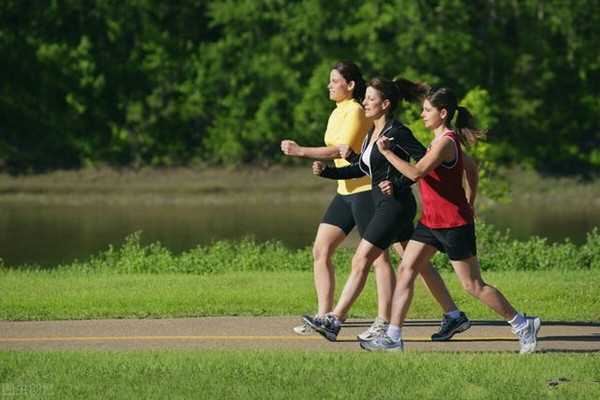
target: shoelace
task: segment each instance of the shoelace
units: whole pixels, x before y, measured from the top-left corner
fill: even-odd
[[[378,321],[376,321],[367,331],[373,334],[377,334],[380,333],[385,330],[386,326],[384,322]]]
[[[441,330],[445,330],[449,325],[450,323],[450,319],[446,316],[444,315],[443,319],[441,323]]]

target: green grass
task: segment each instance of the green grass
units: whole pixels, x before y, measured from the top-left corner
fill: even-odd
[[[314,311],[315,303],[312,274],[308,272],[234,272],[215,274],[183,274],[177,273],[149,274],[135,273],[127,274],[91,273],[72,271],[32,271],[6,270],[0,273],[0,320],[35,320],[154,317],[158,318],[227,315],[297,315]],[[488,282],[499,287],[518,309],[547,319],[576,320],[600,320],[600,274],[587,271],[542,271],[534,272],[505,271],[489,272],[483,274]],[[474,319],[497,319],[498,317],[463,291],[453,273],[442,273],[458,304]],[[422,284],[418,282],[416,296],[408,318],[438,318],[441,312]],[[365,291],[354,307],[351,315],[357,317],[372,317],[376,312],[376,297],[372,273]],[[341,272],[338,276],[338,289],[342,286],[347,274]]]
[[[20,398],[151,399],[181,398],[220,399],[314,399],[322,398],[355,399],[449,398],[460,399],[600,399],[600,356],[596,354],[540,354],[524,357],[513,354],[483,353],[425,353],[383,354],[274,351],[174,351],[110,352],[79,351],[75,352],[0,352],[0,388],[7,398],[18,391]]]

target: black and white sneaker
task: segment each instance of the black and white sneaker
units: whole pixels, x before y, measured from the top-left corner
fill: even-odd
[[[327,314],[321,319],[314,318],[308,315],[303,316],[303,321],[309,325],[310,327],[323,336],[328,340],[333,342],[336,341],[338,333],[341,329],[341,322],[336,316],[331,314]]]
[[[432,341],[447,341],[451,339],[455,334],[463,332],[470,328],[471,322],[463,312],[460,312],[459,317],[455,318],[449,318],[448,316],[444,315],[441,323],[440,330],[432,335],[431,338]]]

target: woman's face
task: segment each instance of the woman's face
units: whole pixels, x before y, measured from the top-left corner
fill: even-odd
[[[379,91],[370,86],[366,90],[365,97],[363,102],[363,106],[365,111],[365,116],[370,119],[376,119],[380,117],[386,113],[388,108],[390,104],[389,100],[384,100],[381,95]]]
[[[444,118],[447,111],[444,109],[440,111],[439,109],[435,107],[426,99],[423,104],[423,107],[421,115],[425,126],[427,129],[434,130],[444,123]]]
[[[354,88],[354,82],[348,83],[342,75],[334,68],[330,73],[330,77],[328,86],[329,94],[330,99],[336,102],[340,102],[352,98],[352,92]]]

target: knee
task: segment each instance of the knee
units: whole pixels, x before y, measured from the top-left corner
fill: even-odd
[[[475,280],[467,280],[469,281],[465,281],[461,282],[463,289],[469,293],[472,297],[479,298],[483,288],[485,284],[481,281]]]
[[[370,266],[371,262],[366,255],[360,254],[355,254],[352,259],[352,271],[355,272],[359,273],[363,273],[367,272]]]
[[[329,245],[325,244],[314,244],[312,252],[314,261],[318,264],[321,263],[328,263],[332,256],[335,249],[334,246]]]
[[[415,278],[417,274],[410,266],[404,265],[402,262],[398,268],[396,280],[397,280],[396,289],[399,290],[405,290],[413,286]]]

